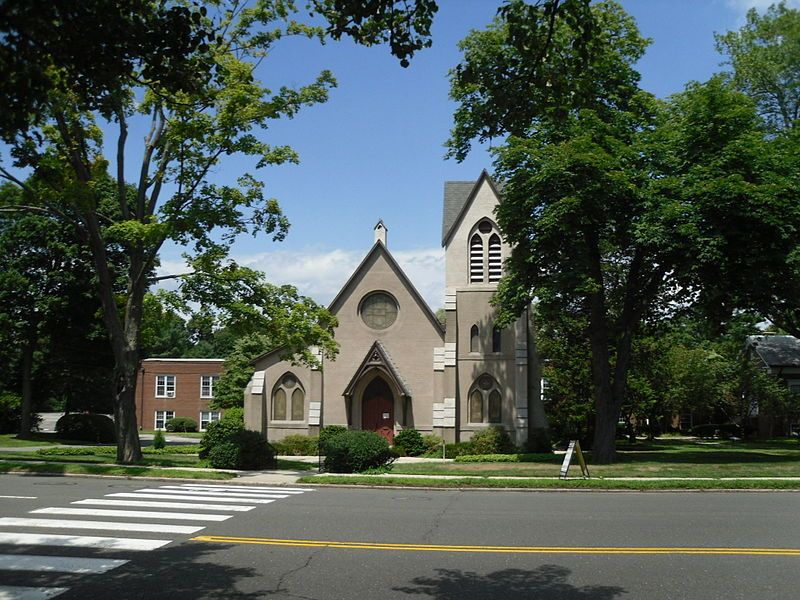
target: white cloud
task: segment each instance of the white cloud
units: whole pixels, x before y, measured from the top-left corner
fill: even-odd
[[[338,250],[321,250],[309,249],[300,251],[279,251],[234,257],[238,263],[265,272],[269,281],[276,284],[290,284],[296,286],[302,294],[309,296],[326,305],[332,300],[365,256],[365,252]],[[441,248],[396,251],[392,254],[413,284],[434,311],[443,305],[444,289],[444,253]]]
[[[301,294],[311,297],[323,305],[329,304],[364,258],[366,251],[324,250],[310,248],[297,251],[281,251],[234,255],[233,259],[239,264],[264,272],[269,282],[280,285],[287,284],[296,286]],[[392,254],[414,286],[434,311],[444,305],[444,250],[439,247],[413,250],[398,250]],[[165,259],[157,271],[157,277],[188,272],[188,267],[182,259]],[[175,279],[160,281],[157,287],[175,289],[177,284]]]

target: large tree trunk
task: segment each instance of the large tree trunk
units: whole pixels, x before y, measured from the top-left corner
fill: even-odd
[[[129,286],[124,321],[117,306],[114,286],[105,245],[96,217],[92,214],[83,214],[98,275],[98,289],[103,309],[103,314],[115,360],[115,398],[114,409],[117,440],[117,462],[130,463],[141,461],[142,456],[135,411],[135,400],[140,343],[140,334],[146,273],[142,270],[141,250],[131,253],[128,271]]]
[[[32,380],[33,358],[37,343],[36,332],[32,333],[23,350],[22,361],[22,388],[21,411],[19,437],[24,439],[31,437],[31,431],[33,423],[32,396]]]
[[[528,356],[527,373],[528,411],[529,418],[527,448],[529,452],[543,453],[552,452],[552,447],[550,438],[549,425],[543,402],[541,386],[541,372],[538,355],[536,351],[536,340],[533,304],[527,308],[526,323]]]
[[[114,412],[117,441],[117,462],[126,464],[141,461],[142,455],[137,423],[135,402],[136,396],[138,361],[136,353],[126,353],[126,358],[118,365],[116,397],[114,407]]]

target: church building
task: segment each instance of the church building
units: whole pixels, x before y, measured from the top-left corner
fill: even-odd
[[[321,368],[298,366],[281,359],[281,348],[261,356],[254,361],[255,372],[245,391],[245,426],[263,432],[268,440],[277,441],[290,434],[317,434],[322,426],[337,425],[376,431],[392,442],[394,434],[407,427],[439,435],[448,442],[469,440],[475,432],[496,424],[506,429],[519,446],[527,439],[529,402],[539,395],[539,379],[529,315],[523,314],[514,324],[503,329],[495,324],[496,311],[489,303],[500,279],[509,250],[494,220],[494,210],[500,201],[500,191],[485,170],[477,180],[445,182],[442,239],[446,259],[445,324],[441,323],[392,256],[387,246],[387,230],[382,221],[375,226],[375,243],[328,308],[340,322],[334,334],[341,350],[335,360],[320,361]]]

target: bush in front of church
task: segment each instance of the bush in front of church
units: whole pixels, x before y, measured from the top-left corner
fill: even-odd
[[[501,427],[493,426],[474,434],[470,442],[471,446],[471,450],[470,454],[478,455],[514,453],[516,449],[508,433]]]
[[[340,434],[348,431],[347,426],[337,425],[327,425],[321,429],[318,438],[318,444],[320,453],[325,455],[325,450],[329,441]]]
[[[237,420],[223,420],[209,423],[207,430],[202,439],[200,445],[199,458],[207,459],[212,468],[250,470],[273,468],[277,465],[276,453],[273,447],[258,432],[245,429],[243,424]]]
[[[330,472],[341,473],[359,472],[388,465],[395,459],[386,440],[378,434],[371,431],[358,430],[342,432],[328,440],[326,447],[325,469]]]
[[[426,452],[427,449],[426,444],[421,433],[413,428],[408,428],[402,430],[395,435],[394,440],[394,444],[395,448],[401,450],[407,456],[419,456]]]

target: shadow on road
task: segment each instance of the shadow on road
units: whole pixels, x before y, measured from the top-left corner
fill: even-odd
[[[624,588],[613,586],[590,586],[576,587],[568,583],[567,579],[571,571],[565,567],[550,564],[541,566],[532,570],[514,569],[506,569],[482,575],[475,572],[452,569],[438,569],[436,577],[419,577],[412,580],[413,586],[395,587],[395,591],[444,600],[462,600],[466,598],[489,598],[518,599],[546,598],[550,600],[610,600],[626,592]]]
[[[84,600],[88,598],[122,600],[156,598],[171,598],[175,600],[186,598],[253,600],[264,597],[266,591],[244,592],[238,589],[240,582],[258,576],[257,570],[250,567],[236,567],[218,563],[215,555],[228,546],[197,543],[186,543],[142,554],[125,556],[132,562],[102,575],[84,576],[75,582],[76,587],[58,598],[66,600]]]

